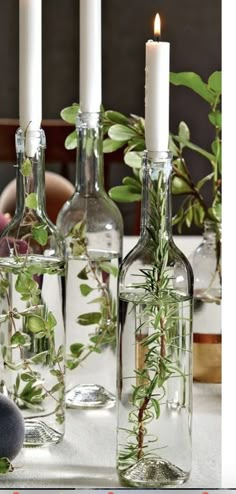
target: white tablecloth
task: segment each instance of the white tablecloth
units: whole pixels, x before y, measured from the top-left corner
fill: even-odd
[[[115,455],[116,423],[115,408],[109,410],[97,411],[87,411],[67,410],[66,434],[62,443],[49,448],[37,449],[24,449],[14,461],[15,471],[9,475],[0,478],[0,488],[62,488],[116,488],[120,486],[115,469]],[[221,482],[221,386],[216,384],[206,384],[194,383],[193,390],[194,409],[193,418],[193,464],[191,477],[183,488],[221,488]],[[183,237],[176,240],[177,244],[188,256],[199,243],[199,237]],[[135,242],[135,237],[125,239],[124,254],[128,252]]]

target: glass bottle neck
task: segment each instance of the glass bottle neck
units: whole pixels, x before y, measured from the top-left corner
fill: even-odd
[[[205,220],[204,223],[204,227],[203,238],[206,242],[210,243],[214,243],[217,241],[215,240],[221,241],[221,224],[219,223],[208,220]]]
[[[46,146],[46,141],[44,132],[42,129],[35,131],[27,131],[24,133],[22,129],[18,129],[16,133],[16,152],[17,156],[16,175],[17,184],[16,191],[16,214],[22,213],[26,210],[33,210],[39,213],[45,212],[45,173],[44,150]]]
[[[170,153],[166,153],[156,153],[153,157],[151,153],[145,153],[143,161],[143,191],[141,217],[141,234],[156,240],[155,241],[159,244],[161,240],[169,240],[172,235],[172,225],[171,202],[170,190],[172,166]]]
[[[79,113],[77,120],[76,127],[78,139],[76,166],[76,180],[75,187],[77,192],[86,195],[91,195],[99,192],[103,192],[104,188],[103,165],[103,130],[101,113]]]

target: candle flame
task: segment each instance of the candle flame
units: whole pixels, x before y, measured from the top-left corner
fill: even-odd
[[[158,37],[161,35],[161,24],[160,15],[157,13],[155,17],[154,26],[154,35]]]

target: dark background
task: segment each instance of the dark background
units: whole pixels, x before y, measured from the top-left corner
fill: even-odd
[[[115,109],[125,113],[144,114],[144,88],[145,42],[153,36],[153,23],[156,12],[160,13],[162,21],[162,39],[171,42],[171,71],[196,71],[206,82],[211,72],[221,69],[221,0],[102,0],[103,24],[103,102],[105,109]],[[43,118],[60,118],[60,109],[79,101],[79,0],[43,0]],[[0,118],[18,118],[18,86],[19,82],[18,39],[18,0],[0,0],[0,54],[1,66],[0,89]],[[208,121],[207,115],[209,110],[208,106],[201,98],[184,88],[171,87],[170,100],[170,131],[177,132],[179,120],[185,120],[191,129],[191,140],[209,150],[213,137],[212,128]],[[188,157],[192,176],[197,179],[208,173],[210,169],[207,161],[190,153]],[[120,184],[122,177],[130,172],[126,166],[115,162],[115,158],[108,176],[109,186]],[[125,233],[132,233],[132,223],[136,205],[121,207],[125,220]],[[0,169],[0,191],[14,175],[14,168],[3,163]],[[74,177],[74,162],[65,173],[73,183]],[[60,165],[56,164],[50,168],[62,173]],[[174,210],[178,203],[174,198]],[[193,228],[190,233],[197,232]],[[205,192],[210,196],[210,190]]]

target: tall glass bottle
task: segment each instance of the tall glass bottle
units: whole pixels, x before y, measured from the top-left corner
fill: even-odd
[[[64,433],[65,400],[64,369],[64,330],[62,306],[61,276],[64,272],[64,244],[55,227],[46,216],[45,206],[44,160],[45,136],[43,130],[22,132],[19,128],[16,133],[17,174],[16,201],[16,209],[14,217],[2,234],[0,240],[0,333],[1,379],[2,387],[21,409],[25,420],[25,446],[42,446],[60,442]]]
[[[116,363],[115,354],[117,322],[117,286],[118,268],[121,257],[122,247],[123,224],[120,212],[117,207],[105,192],[103,175],[102,122],[100,113],[79,113],[77,120],[78,147],[77,156],[75,193],[70,200],[66,202],[58,216],[57,225],[66,242],[67,267],[65,313],[67,340],[68,367],[67,378],[67,385],[68,391],[66,401],[68,406],[75,407],[109,407],[115,404]]]
[[[171,231],[170,183],[171,173],[171,156],[167,153],[159,153],[153,157],[150,153],[145,156],[143,166],[143,187],[141,237],[134,249],[127,255],[121,266],[119,280],[119,315],[118,360],[118,420],[117,443],[117,468],[120,479],[126,485],[136,487],[163,487],[180,485],[189,478],[191,467],[191,426],[192,404],[192,306],[193,278],[190,264],[180,250],[174,244]]]
[[[221,224],[209,220],[204,222],[204,229],[202,241],[191,257],[191,261],[194,274],[194,307],[193,330],[193,377],[196,381],[217,383],[221,383],[221,294],[222,290],[221,269]]]

